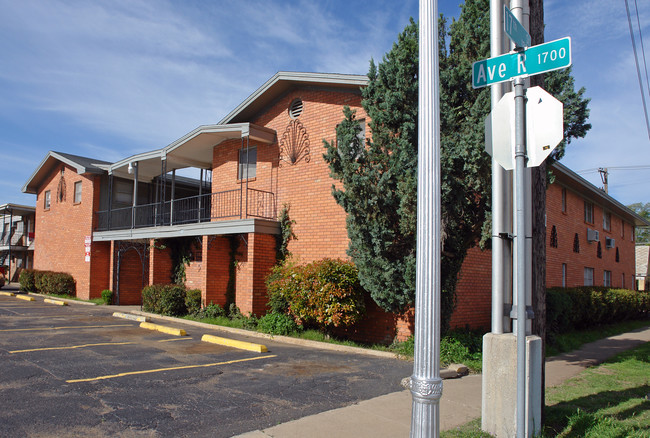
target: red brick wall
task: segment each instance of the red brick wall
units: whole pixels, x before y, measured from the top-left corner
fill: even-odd
[[[203,236],[203,250],[202,272],[205,286],[202,290],[202,299],[204,306],[212,302],[223,307],[226,305],[227,297],[227,289],[229,278],[230,248],[230,243],[227,237],[221,236]]]
[[[450,320],[450,327],[455,328],[469,327],[473,329],[489,329],[491,322],[491,251],[487,250],[483,251],[477,247],[473,247],[468,252],[460,271],[457,284],[457,299],[456,308]]]
[[[35,228],[39,231],[34,243],[34,268],[40,270],[50,270],[70,273],[76,281],[77,296],[84,299],[100,296],[102,290],[108,287],[108,262],[109,256],[107,245],[95,242],[91,243],[91,261],[85,262],[85,238],[92,235],[94,206],[99,198],[99,177],[91,175],[79,175],[69,166],[62,164],[55,168],[43,185],[37,190],[36,223]],[[82,182],[82,197],[80,203],[74,204],[74,184],[77,180]],[[57,195],[61,178],[65,186],[65,196],[61,201]],[[45,191],[50,191],[50,207],[47,211],[44,207]],[[91,266],[94,274],[91,282]],[[62,176],[61,169],[65,169]]]
[[[172,284],[172,267],[171,252],[169,248],[164,247],[164,241],[156,241],[155,244],[153,240],[150,242],[149,253],[149,276],[148,283],[149,285],[158,284]],[[122,263],[122,269],[124,269],[124,265]]]
[[[562,286],[562,263],[567,265],[566,287],[584,286],[584,267],[594,268],[594,285],[603,286],[603,270],[611,271],[611,283],[613,287],[633,288],[633,277],[635,270],[635,254],[633,228],[630,223],[626,223],[611,211],[611,229],[607,232],[603,227],[604,208],[594,202],[594,217],[593,224],[586,223],[584,219],[584,197],[566,187],[566,211],[562,212],[562,191],[565,187],[558,183],[551,184],[547,191],[547,287]],[[597,242],[587,242],[587,227],[599,231],[602,258],[597,257]],[[550,246],[552,226],[556,226],[557,236],[557,249]],[[573,252],[574,237],[577,232],[579,239],[580,253]],[[610,249],[606,248],[606,236],[615,239],[616,247]],[[616,248],[619,252],[619,261],[616,263]],[[622,275],[625,275],[625,284],[623,285]]]
[[[335,258],[347,258],[346,252],[348,244],[344,210],[336,204],[331,194],[331,188],[334,181],[329,176],[329,168],[323,157],[323,140],[334,141],[336,125],[343,120],[342,107],[347,105],[356,110],[359,120],[366,117],[360,105],[360,95],[350,92],[318,90],[305,88],[291,90],[251,122],[277,130],[277,140],[272,146],[251,141],[250,146],[257,146],[257,161],[256,178],[248,181],[248,187],[275,192],[278,213],[284,204],[290,204],[290,218],[296,221],[293,228],[297,238],[290,242],[289,250],[304,263],[328,257]],[[287,111],[290,104],[297,96],[303,100],[303,112],[298,118],[304,127],[309,140],[310,157],[302,159],[293,165],[279,159],[281,140],[291,120]],[[223,142],[214,149],[213,162],[213,192],[240,188],[237,178],[238,151],[241,146],[241,141]]]
[[[265,283],[265,279],[271,268],[275,263],[275,237],[271,235],[253,233],[248,233],[245,244],[240,245],[239,251],[241,255],[238,259],[237,279],[236,290],[236,304],[244,315],[251,312],[259,316],[266,313],[267,293]]]

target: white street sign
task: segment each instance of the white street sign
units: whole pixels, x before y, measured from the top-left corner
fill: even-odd
[[[527,103],[526,110],[527,167],[535,167],[540,165],[563,139],[563,104],[540,87],[533,87],[526,90]],[[514,114],[514,92],[509,92],[504,95],[485,120],[486,150],[505,170],[514,170],[515,137]]]

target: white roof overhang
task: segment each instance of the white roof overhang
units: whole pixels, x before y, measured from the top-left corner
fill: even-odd
[[[166,160],[166,172],[191,167],[203,169],[212,169],[213,148],[226,140],[249,138],[253,141],[270,144],[275,141],[276,135],[274,130],[247,123],[235,123],[237,124],[207,125],[200,126],[162,149],[137,154],[114,163],[107,167],[108,172],[121,177],[132,179],[133,175],[128,173],[129,164],[138,163],[138,181],[151,181],[154,177],[162,175],[162,161]]]

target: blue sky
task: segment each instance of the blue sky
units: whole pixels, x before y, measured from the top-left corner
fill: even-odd
[[[87,1],[65,0],[0,0],[0,159],[0,202],[34,204],[36,198],[19,191],[49,149],[112,161],[169,144],[201,124],[216,123],[278,70],[366,74],[370,57],[379,61],[411,17],[418,17],[418,2],[413,0],[339,1],[264,1],[133,0]],[[563,163],[576,171],[606,167],[647,166],[646,170],[614,169],[610,170],[610,194],[625,204],[650,201],[650,148],[623,0],[545,0],[546,41],[571,35],[575,85],[587,87],[593,127],[586,138],[569,144]],[[650,3],[639,0],[640,23],[650,45]],[[441,0],[438,10],[447,16],[458,16],[460,0]],[[600,187],[598,172],[583,173],[585,177]]]

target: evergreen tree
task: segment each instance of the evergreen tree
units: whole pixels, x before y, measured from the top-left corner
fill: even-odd
[[[342,183],[342,189],[333,188],[333,196],[347,213],[347,226],[350,243],[348,252],[358,269],[360,282],[379,306],[388,311],[402,311],[414,303],[417,175],[418,25],[412,20],[378,66],[371,60],[368,86],[362,90],[362,105],[370,120],[371,138],[364,142],[361,126],[354,112],[346,107],[344,111],[345,120],[337,127],[337,142],[326,143],[325,160],[329,163],[332,177]],[[488,242],[490,223],[491,160],[484,150],[484,120],[490,110],[490,94],[488,88],[476,90],[471,87],[471,64],[489,56],[489,0],[467,0],[462,6],[460,17],[452,22],[448,34],[444,17],[439,22],[441,122],[442,266],[441,272],[442,306],[442,329],[446,330],[455,302],[455,286],[462,263],[469,248],[479,242]],[[581,89],[576,103],[582,104],[584,118],[576,117],[575,133],[582,125],[584,133],[591,126],[583,124],[588,112]],[[445,39],[447,34],[450,38],[448,50]],[[570,87],[573,92],[573,81],[567,81]]]

